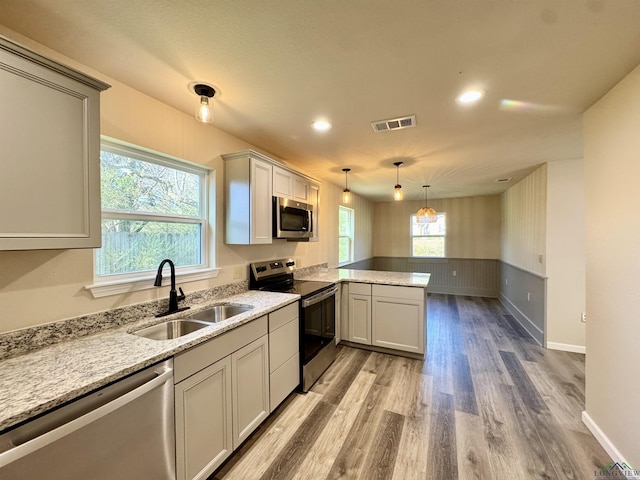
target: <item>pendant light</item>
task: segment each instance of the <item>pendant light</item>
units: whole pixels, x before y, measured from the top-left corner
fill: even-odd
[[[425,207],[420,208],[416,214],[416,219],[417,223],[437,223],[437,212],[432,208],[428,207],[428,189],[431,185],[423,185],[423,189],[425,189]]]
[[[348,190],[347,176],[351,169],[349,168],[343,168],[342,171],[345,172],[345,189],[343,190],[342,201],[343,203],[347,204],[351,203],[351,193],[349,189]]]
[[[403,198],[403,194],[401,185],[399,183],[399,167],[404,163],[402,162],[393,162],[396,167],[396,184],[394,188],[394,200],[397,201],[401,201]]]
[[[196,110],[195,119],[203,123],[213,123],[213,115],[212,111],[213,105],[211,105],[209,99],[212,99],[216,93],[215,89],[209,85],[205,84],[197,84],[192,87],[194,91],[200,98],[200,100]]]

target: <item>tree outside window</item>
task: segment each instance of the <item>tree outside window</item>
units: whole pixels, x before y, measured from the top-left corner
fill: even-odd
[[[446,221],[446,213],[439,212],[437,215],[437,222],[433,223],[418,223],[416,220],[416,215],[411,215],[411,224],[410,228],[411,234],[411,255],[414,257],[445,257]]]
[[[339,206],[339,257],[338,261],[340,265],[353,262],[354,254],[353,255],[354,233],[354,210],[350,208],[342,206]]]

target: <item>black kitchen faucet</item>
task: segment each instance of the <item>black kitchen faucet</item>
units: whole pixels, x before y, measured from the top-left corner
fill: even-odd
[[[178,308],[178,301],[186,299],[181,287],[180,289],[179,287],[180,295],[177,294],[175,280],[175,267],[173,262],[169,259],[164,259],[160,264],[158,268],[157,274],[155,279],[154,286],[158,287],[162,285],[162,273],[164,266],[168,263],[170,267],[171,279],[171,288],[169,294],[169,303],[167,311],[156,315],[157,318],[188,309],[191,307]]]

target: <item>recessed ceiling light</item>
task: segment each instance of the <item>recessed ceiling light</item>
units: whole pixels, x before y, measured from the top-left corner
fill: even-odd
[[[332,124],[327,121],[321,120],[320,121],[316,121],[312,123],[312,127],[317,131],[326,131],[332,128]]]
[[[458,96],[456,101],[461,104],[469,104],[473,103],[477,101],[484,96],[484,92],[479,90],[471,90],[464,92]]]

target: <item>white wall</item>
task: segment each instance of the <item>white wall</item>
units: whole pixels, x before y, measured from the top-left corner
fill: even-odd
[[[584,186],[584,163],[582,159],[551,162],[547,164],[546,257],[547,293],[547,322],[546,337],[547,347],[580,352],[584,352],[585,340],[585,324],[581,322],[581,315],[585,310],[585,247]]]
[[[640,264],[640,70],[639,66],[584,114],[584,142],[586,207],[586,303],[587,313],[586,336],[587,351],[586,364],[586,414],[630,466],[640,469],[640,290],[638,275]]]
[[[303,267],[326,262],[333,266],[337,265],[337,211],[342,189],[325,181],[321,183],[320,225],[320,242],[297,243],[278,241],[271,245],[235,246],[224,244],[224,219],[223,162],[220,155],[250,148],[260,149],[213,126],[199,123],[193,117],[176,110],[105,75],[0,26],[0,33],[21,43],[42,54],[103,80],[113,86],[101,95],[101,133],[108,136],[150,149],[211,167],[216,171],[216,204],[215,219],[216,241],[216,267],[222,268],[218,278],[181,284],[185,293],[235,281],[234,268],[252,261],[282,257],[294,257]],[[94,299],[84,286],[93,283],[93,250],[50,250],[46,251],[0,251],[0,332],[36,325],[166,297],[166,287]],[[357,254],[365,258],[371,255],[370,231],[373,220],[373,207],[371,203],[354,195],[358,231],[364,232],[357,245]]]

